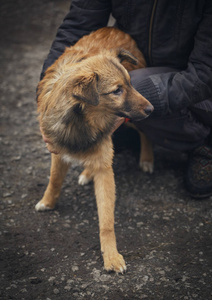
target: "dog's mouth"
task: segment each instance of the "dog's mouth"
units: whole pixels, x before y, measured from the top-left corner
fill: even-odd
[[[150,111],[146,113],[140,114],[142,113],[133,111],[129,112],[119,112],[115,114],[120,117],[124,117],[126,119],[131,119],[129,120],[137,122],[142,120],[146,118],[150,115],[153,110],[153,108],[150,113]]]

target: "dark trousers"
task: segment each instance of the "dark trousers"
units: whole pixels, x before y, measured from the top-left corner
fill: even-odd
[[[201,102],[191,107],[182,109],[181,111],[168,115],[164,117],[154,117],[150,115],[148,118],[136,123],[136,126],[147,135],[152,142],[169,149],[183,151],[189,151],[199,146],[207,141],[211,135],[212,123],[212,98]],[[153,74],[176,71],[176,69],[165,67],[154,67],[152,68],[148,68],[142,69],[142,76],[146,77]],[[132,82],[136,82],[136,70],[131,73],[131,78],[132,84],[136,87]],[[139,72],[139,77],[141,76],[141,72]]]

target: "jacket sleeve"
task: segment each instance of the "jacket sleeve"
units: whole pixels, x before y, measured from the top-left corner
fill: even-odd
[[[55,39],[52,44],[50,51],[47,58],[44,62],[42,72],[40,77],[42,79],[47,68],[52,65],[57,58],[64,52],[65,48],[75,44],[81,37],[90,33],[91,32],[107,25],[111,10],[111,6],[110,1],[102,0],[72,0],[69,12],[66,16],[61,25],[58,29]]]
[[[194,48],[190,55],[187,67],[185,70],[177,72],[173,72],[151,75],[139,82],[136,79],[135,86],[133,82],[132,83],[137,90],[152,103],[155,108],[154,113],[155,116],[163,116],[186,107],[188,107],[212,97],[212,1],[207,1],[203,17],[199,25],[194,41]]]

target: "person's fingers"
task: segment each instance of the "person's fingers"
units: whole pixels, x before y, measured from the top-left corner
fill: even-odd
[[[48,143],[46,143],[46,146],[49,152],[50,152],[57,155],[58,154],[60,153],[54,148],[52,144]]]
[[[125,119],[124,117],[118,117],[115,122],[112,130],[112,134],[114,132],[124,123]]]
[[[48,138],[47,138],[43,132],[42,128],[40,126],[40,129],[42,136],[43,141],[47,144],[46,145],[47,148],[50,153],[59,154],[59,153],[54,147],[52,141]]]

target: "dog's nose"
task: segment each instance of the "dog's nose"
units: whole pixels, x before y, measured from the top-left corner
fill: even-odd
[[[148,105],[144,110],[145,114],[148,115],[149,115],[153,112],[154,108],[152,105]]]

